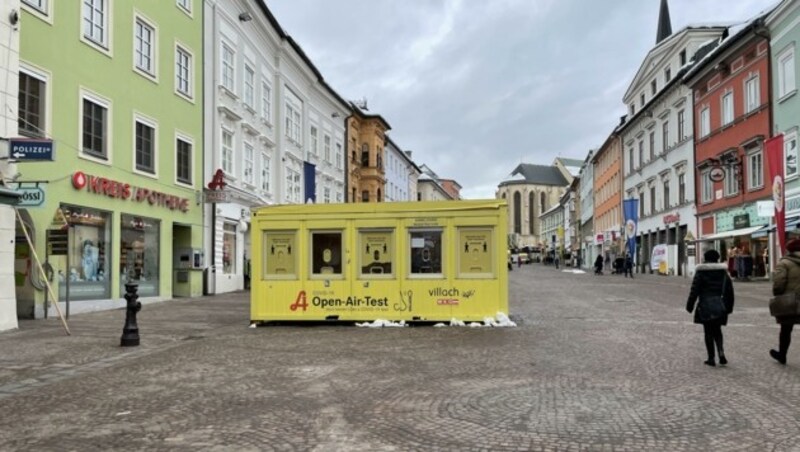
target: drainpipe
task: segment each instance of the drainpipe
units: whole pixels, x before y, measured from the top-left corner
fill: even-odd
[[[771,71],[768,69],[772,67],[772,55],[769,29],[766,27],[764,18],[760,18],[753,30],[754,35],[762,38],[767,41],[767,64],[769,76],[767,78],[767,87],[768,99],[771,105],[773,98],[773,83]],[[772,235],[768,235],[769,265],[769,269],[766,269],[768,279],[771,281],[774,270],[777,253],[774,253],[775,241]],[[769,129],[767,138],[772,138],[778,130],[774,128],[773,107],[768,108],[768,117]],[[770,220],[770,227],[774,223]],[[777,227],[775,232],[777,235]]]

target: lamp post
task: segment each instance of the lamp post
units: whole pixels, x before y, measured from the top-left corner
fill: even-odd
[[[138,283],[134,282],[133,277],[133,268],[129,267],[127,280],[125,284],[125,288],[126,292],[124,296],[127,302],[126,309],[126,316],[121,342],[121,347],[138,346],[140,343],[137,320],[136,317],[141,308],[141,304],[138,300]],[[133,263],[132,257],[127,262]]]

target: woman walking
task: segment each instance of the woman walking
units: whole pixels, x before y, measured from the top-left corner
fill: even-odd
[[[602,275],[603,265],[603,259],[602,255],[598,255],[596,259],[594,264],[595,274],[597,274]]]
[[[719,264],[720,254],[715,250],[711,249],[704,253],[704,263],[696,267],[686,308],[690,314],[694,309],[694,323],[703,324],[708,359],[704,363],[710,366],[715,366],[715,345],[720,365],[724,365],[728,362],[724,353],[722,332],[721,327],[727,324],[727,316],[733,311],[734,299],[734,291],[732,282],[728,274],[726,265]]]
[[[776,265],[773,281],[773,295],[777,296],[787,294],[800,293],[800,239],[795,239],[787,242],[787,250],[788,254],[780,259]],[[784,316],[776,316],[776,321],[781,325],[779,337],[779,346],[778,350],[770,349],[770,356],[780,363],[786,365],[786,357],[791,340],[791,336],[794,324],[800,323],[800,315],[786,315]]]

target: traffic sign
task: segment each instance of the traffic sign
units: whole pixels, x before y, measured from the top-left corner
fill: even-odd
[[[46,139],[28,139],[16,138],[9,140],[9,149],[8,158],[20,162],[43,161],[54,161],[54,144],[52,140]]]
[[[16,191],[21,194],[20,201],[17,205],[19,207],[32,207],[41,206],[45,200],[45,192],[43,188],[39,187],[17,187]]]

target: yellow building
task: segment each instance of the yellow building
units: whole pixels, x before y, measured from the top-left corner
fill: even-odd
[[[392,127],[379,115],[366,114],[357,106],[351,103],[353,113],[347,119],[346,137],[348,158],[347,173],[347,202],[383,202],[385,195],[385,185],[384,150],[387,139],[386,134]]]

